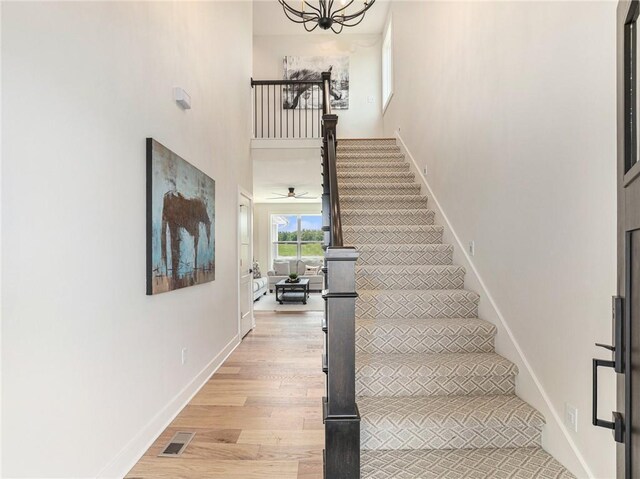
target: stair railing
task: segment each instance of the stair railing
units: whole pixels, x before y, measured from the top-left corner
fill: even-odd
[[[326,396],[323,400],[323,415],[325,427],[324,479],[360,479],[360,416],[356,402],[355,383],[355,302],[357,297],[355,279],[355,263],[359,256],[354,247],[344,247],[337,176],[337,144],[336,133],[338,117],[331,112],[331,72],[324,72],[322,76],[323,104],[322,129],[323,185],[323,229],[325,233],[325,289],[322,294],[325,301],[325,317],[322,325],[325,335],[323,361],[323,369],[327,375],[326,386]]]
[[[323,84],[321,80],[257,80],[251,79],[253,102],[253,139],[280,139],[321,138],[322,111],[319,106],[323,101]]]

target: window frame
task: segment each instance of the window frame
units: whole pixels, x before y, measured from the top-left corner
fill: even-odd
[[[302,255],[302,247],[306,244],[318,244],[323,245],[324,240],[312,241],[304,241],[301,239],[302,231],[302,218],[306,216],[322,217],[322,214],[310,213],[272,213],[270,217],[270,226],[271,236],[270,240],[271,248],[271,262],[277,261],[294,260],[301,261],[317,259],[322,259],[323,255],[315,256],[306,256]],[[296,241],[278,241],[277,238],[278,232],[277,228],[274,228],[274,217],[287,217],[296,216]],[[296,257],[280,257],[278,254],[278,245],[282,244],[289,244],[296,245]]]
[[[381,89],[383,106],[382,111],[384,115],[394,95],[394,87],[393,32],[393,20],[391,14],[385,26],[382,42],[381,55],[381,72],[382,76]]]

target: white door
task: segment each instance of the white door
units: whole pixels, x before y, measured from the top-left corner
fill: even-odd
[[[240,334],[243,338],[253,327],[253,302],[252,239],[252,199],[242,192],[239,195],[239,211],[238,224],[239,232],[238,236],[239,240],[239,279],[240,315]]]

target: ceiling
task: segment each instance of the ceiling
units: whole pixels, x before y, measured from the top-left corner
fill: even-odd
[[[306,32],[303,26],[292,22],[286,18],[281,5],[275,0],[253,0],[253,34],[258,35],[337,35],[331,31],[324,31],[319,28],[311,33]],[[387,17],[390,0],[376,0],[376,2],[366,14],[365,19],[358,26],[350,28],[345,27],[341,35],[352,33],[363,34],[378,34],[382,33]],[[292,6],[300,5],[300,0],[290,0]],[[313,2],[318,0],[307,0]]]

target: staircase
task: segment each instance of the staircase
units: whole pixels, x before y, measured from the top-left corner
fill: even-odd
[[[434,215],[394,139],[340,140],[337,151],[337,166],[344,244],[356,247],[360,255],[356,268],[356,281],[359,298],[356,304],[356,394],[361,417],[361,478],[389,479],[526,478],[564,479],[574,477],[540,447],[541,432],[545,422],[541,414],[515,395],[516,366],[494,351],[495,325],[478,318],[478,294],[464,289],[465,268],[452,264],[453,245],[443,244],[443,227],[434,224]]]

